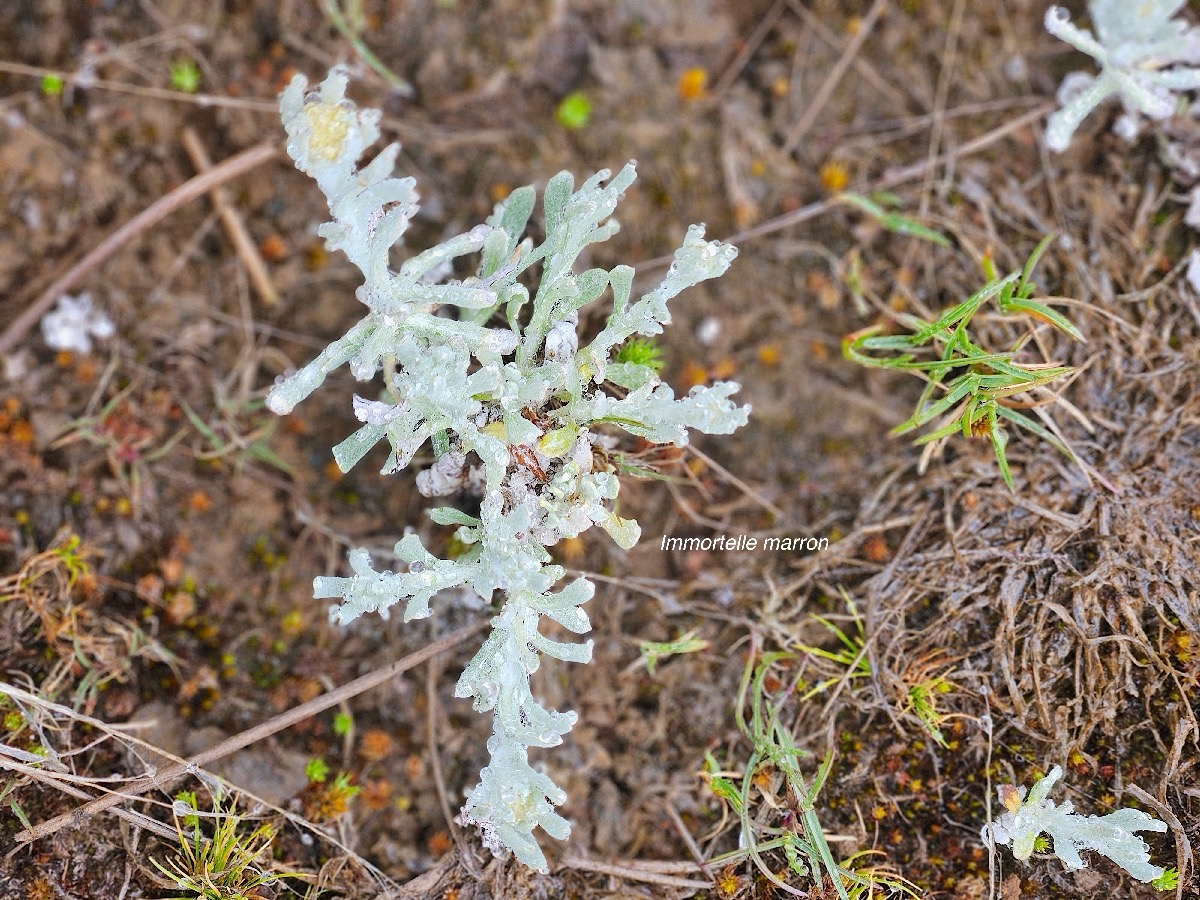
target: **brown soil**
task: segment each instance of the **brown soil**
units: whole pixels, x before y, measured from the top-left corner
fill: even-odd
[[[553,873],[543,878],[492,856],[447,821],[484,761],[489,722],[451,694],[471,644],[239,752],[211,768],[241,790],[238,812],[278,832],[260,866],[310,876],[262,888],[260,896],[459,898],[785,896],[763,868],[804,897],[834,897],[775,851],[697,866],[739,848],[740,823],[714,772],[742,774],[752,751],[736,717],[742,673],[774,650],[792,651],[764,668],[761,688],[802,750],[806,778],[832,752],[832,773],[814,804],[835,856],[904,876],[929,898],[1017,897],[1162,897],[1096,854],[1075,874],[1051,856],[1019,865],[1002,849],[992,875],[980,834],[1001,783],[1028,784],[1057,763],[1067,772],[1055,795],[1087,814],[1140,805],[1174,826],[1148,838],[1153,861],[1185,872],[1181,896],[1198,897],[1191,855],[1200,838],[1200,365],[1200,308],[1179,267],[1197,240],[1182,224],[1182,192],[1158,161],[1152,135],[1131,147],[1108,133],[1113,106],[1089,118],[1068,154],[1048,155],[1035,120],[965,153],[958,148],[1047,102],[1065,71],[1087,64],[1041,31],[1044,3],[890,3],[872,28],[867,3],[644,0],[365,0],[364,43],[414,90],[405,97],[364,66],[352,94],[379,109],[425,204],[406,246],[416,250],[482,220],[510,187],[639,160],[639,179],[620,208],[621,234],[594,250],[594,266],[651,260],[673,250],[692,221],[726,237],[828,198],[841,175],[860,194],[891,186],[904,212],[953,237],[951,250],[887,231],[848,206],[824,206],[797,224],[745,239],[731,274],[680,296],[663,347],[674,386],[733,376],[754,410],[749,428],[669,458],[674,481],[630,482],[621,503],[643,522],[643,543],[626,555],[599,533],[561,551],[565,565],[599,574],[591,666],[547,665],[538,689],[581,721],[544,765],[569,795],[570,843],[545,842]],[[355,427],[344,370],[282,421],[261,406],[266,388],[357,319],[357,272],[314,235],[326,214],[317,188],[279,157],[226,185],[229,204],[263,257],[280,301],[264,302],[207,197],[184,205],[125,245],[78,284],[117,325],[89,354],[54,354],[34,327],[5,357],[0,382],[0,661],[5,681],[62,705],[54,710],[7,702],[0,730],[9,748],[52,747],[62,761],[0,775],[0,843],[166,761],[123,735],[185,757],[487,616],[451,597],[425,623],[365,618],[338,630],[311,596],[312,577],[340,569],[347,546],[390,547],[408,525],[443,549],[451,532],[429,524],[409,473],[383,479],[374,457],[340,477],[327,450]],[[355,52],[313,0],[12,2],[0,7],[0,331],[89,249],[196,173],[180,138],[190,126],[215,162],[282,135],[273,98],[296,70],[314,79]],[[1079,464],[1024,434],[1009,443],[1016,490],[1004,487],[987,441],[954,439],[919,472],[920,449],[887,433],[913,409],[917,381],[856,367],[839,354],[842,336],[901,311],[927,315],[962,300],[983,283],[983,256],[1012,271],[1048,231],[1058,234],[1036,277],[1088,339],[1082,345],[1043,327],[1035,335],[1044,356],[1080,367],[1053,413]],[[167,826],[98,814],[0,858],[0,896],[25,899],[176,896],[156,865],[174,858],[172,794],[206,785],[193,778],[124,805]],[[827,536],[821,552],[663,552],[661,535]],[[797,831],[796,797],[768,766],[752,779],[745,816],[758,833]],[[862,639],[869,676],[856,678],[801,646],[840,648],[817,614]],[[941,744],[912,713],[911,688],[940,676]],[[707,646],[645,668],[638,645],[692,632]],[[574,89],[591,99],[590,121],[573,131],[557,122],[556,107]],[[1009,345],[1027,324],[982,318],[984,346]],[[850,66],[836,76],[843,49],[859,27],[872,29]],[[182,61],[200,72],[195,96],[170,84]],[[331,770],[325,784],[306,784],[305,763],[320,757]],[[798,142],[789,137],[823,94],[823,104]],[[347,799],[332,786],[340,771],[360,790]],[[688,91],[691,69],[707,73],[707,88]],[[118,734],[103,724],[150,723]]]

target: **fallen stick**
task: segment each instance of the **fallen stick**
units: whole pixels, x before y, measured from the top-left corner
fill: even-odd
[[[252,285],[262,301],[269,307],[276,307],[279,302],[279,297],[266,265],[246,228],[245,223],[232,204],[224,187],[219,185],[209,191],[211,201],[231,242],[246,268]],[[182,143],[199,175],[213,170],[213,165],[201,140],[192,128],[186,126],[182,132]]]
[[[225,182],[254,168],[278,155],[278,150],[274,143],[263,143],[255,146],[223,161],[208,171],[194,177],[158,200],[115,231],[43,291],[0,335],[0,354],[9,353],[17,345],[59,298],[132,238],[154,225],[179,208]]]
[[[17,833],[14,837],[15,844],[26,844],[48,836],[68,826],[80,823],[88,817],[100,812],[110,810],[125,800],[134,798],[155,788],[166,788],[168,783],[201,767],[222,758],[383,683],[457,645],[485,628],[490,620],[484,619],[473,625],[450,634],[405,657],[278,715],[259,725],[246,730],[192,757],[185,763],[174,763],[151,775],[132,782],[120,791],[111,793],[86,803],[69,813],[63,814]]]
[[[888,170],[874,183],[866,189],[871,192],[888,190],[917,179],[936,166],[977,152],[1044,117],[1055,108],[1054,104],[1043,104],[1004,124],[940,155],[902,168]],[[839,196],[834,195],[773,218],[755,226],[721,238],[725,242],[739,245],[747,241],[773,233],[818,217],[828,212],[843,202]],[[667,267],[673,262],[673,255],[664,255],[636,264],[639,274]]]

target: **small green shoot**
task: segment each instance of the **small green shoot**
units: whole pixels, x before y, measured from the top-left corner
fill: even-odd
[[[48,551],[59,559],[66,570],[68,588],[73,587],[79,578],[87,578],[90,570],[87,561],[90,552],[83,547],[81,538],[77,535],[71,533],[62,544],[51,547]]]
[[[333,730],[336,735],[343,737],[349,733],[353,726],[353,718],[349,713],[343,712],[339,712],[335,714],[332,725]]]
[[[1152,880],[1150,884],[1159,891],[1172,891],[1178,889],[1180,876],[1178,869],[1171,867],[1167,867],[1160,876]]]
[[[711,752],[705,751],[705,763],[700,775],[714,794],[726,802],[734,812],[740,815],[741,811],[741,793],[738,787],[730,778],[728,773],[723,772]]]
[[[749,857],[762,876],[789,893],[794,893],[762,855],[771,850],[781,850],[788,864],[787,870],[820,886],[827,875],[841,900],[850,900],[845,885],[859,880],[855,874],[841,867],[832,855],[816,813],[816,799],[832,770],[832,753],[817,766],[811,786],[799,767],[799,759],[808,754],[799,747],[783,719],[784,709],[793,691],[789,684],[780,692],[767,688],[770,672],[780,662],[795,660],[791,652],[751,653],[741,682],[735,715],[739,729],[750,742],[753,749],[742,774],[738,804],[730,803],[740,819],[743,848],[736,855]],[[786,808],[794,824],[785,828],[766,828],[752,813],[751,794],[757,789],[773,809]],[[779,787],[785,792],[782,801],[772,796]],[[710,786],[715,776],[709,775]]]
[[[195,791],[188,791],[184,790],[177,793],[174,798],[177,804],[176,809],[178,810],[181,805],[193,810],[198,810],[198,798]],[[196,829],[199,825],[199,814],[194,812],[192,813],[184,813],[182,821],[186,829]]]
[[[619,348],[614,356],[614,362],[622,364],[639,365],[648,367],[657,373],[661,372],[664,362],[661,349],[653,338],[634,336],[629,339]]]
[[[261,424],[257,424],[258,414],[263,408],[261,401],[249,401],[240,405],[229,402],[223,402],[218,399],[218,409],[222,419],[214,426],[207,423],[184,401],[179,401],[187,420],[214,449],[195,451],[195,458],[199,460],[217,460],[233,456],[235,472],[240,472],[247,459],[264,463],[286,474],[291,474],[291,466],[274,452],[269,444],[278,424],[272,419],[262,420]],[[251,429],[245,434],[240,433],[240,420],[246,417],[252,418]]]
[[[310,784],[317,784],[324,783],[328,776],[330,770],[328,765],[322,758],[311,758],[305,766],[305,774],[306,778]]]
[[[697,652],[705,649],[709,646],[709,642],[695,636],[696,632],[692,631],[682,635],[673,641],[664,642],[640,641],[639,644],[642,657],[650,674],[654,676],[656,665],[660,659],[676,655]]]
[[[1023,269],[999,279],[988,259],[983,266],[989,282],[969,299],[946,311],[934,323],[906,314],[899,321],[913,333],[905,335],[881,334],[882,326],[870,326],[843,339],[843,354],[863,366],[913,372],[927,381],[913,415],[892,430],[894,434],[905,434],[938,420],[934,430],[917,438],[916,445],[931,445],[959,432],[968,437],[990,437],[1004,482],[1012,491],[1013,483],[1006,453],[1007,437],[1003,426],[1008,422],[1041,438],[1073,460],[1073,453],[1051,430],[1018,411],[1019,403],[1009,398],[1044,386],[1076,370],[1072,367],[1043,363],[1021,365],[1013,362],[1029,336],[1023,336],[1010,350],[997,353],[987,351],[969,339],[967,329],[973,317],[986,302],[994,299],[1003,315],[1023,315],[1045,322],[1082,342],[1083,336],[1069,320],[1045,305],[1031,299],[1034,289],[1030,276],[1053,236],[1047,236],[1036,248]]]
[[[412,85],[404,79],[397,75],[380,60],[362,39],[362,33],[366,30],[368,23],[362,0],[318,0],[322,12],[334,27],[351,46],[365,64],[380,77],[398,95],[408,97],[414,93]]]
[[[855,193],[845,192],[838,195],[838,201],[859,209],[877,221],[885,230],[904,235],[918,238],[942,247],[948,248],[952,246],[950,240],[940,233],[896,212],[890,212],[876,200],[894,205],[899,201],[893,195],[877,194],[873,200]]]
[[[189,59],[180,59],[171,63],[169,69],[169,81],[172,89],[189,94],[195,94],[199,89],[201,82],[201,71],[195,62]]]
[[[592,102],[584,91],[575,91],[564,97],[556,109],[556,119],[562,127],[570,131],[579,130],[587,126],[590,121],[592,109]]]
[[[60,74],[48,72],[41,77],[40,88],[44,96],[49,97],[59,97],[63,92],[65,84],[64,78]]]
[[[857,877],[848,885],[848,895],[851,900],[870,900],[883,891],[893,896],[898,894],[916,898],[924,896],[920,887],[884,865],[868,865],[861,862],[864,858],[876,855],[884,855],[879,850],[862,850],[841,861],[840,866]]]

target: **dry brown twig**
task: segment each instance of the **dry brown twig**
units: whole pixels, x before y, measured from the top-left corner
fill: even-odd
[[[91,89],[98,89],[161,100],[190,103],[202,107],[230,107],[266,113],[277,113],[279,107],[275,101],[231,97],[209,94],[190,94],[182,91],[136,85],[95,78],[79,73],[73,73],[8,61],[0,61],[0,72],[37,78],[56,75],[64,84]]]
[[[660,874],[624,865],[609,863],[577,857],[567,857],[559,867],[608,875],[623,879],[668,887],[698,890],[711,890],[712,886],[711,882]]]
[[[1047,102],[963,144],[937,156],[902,168],[886,171],[880,179],[865,189],[869,191],[886,191],[923,177],[932,167],[976,153],[1043,118],[1056,107]],[[722,241],[737,245],[817,218],[839,205],[838,197],[830,197],[811,203],[752,227],[722,238]],[[638,265],[639,275],[670,265],[674,257],[669,255],[648,260]]]
[[[263,259],[248,232],[243,220],[230,201],[227,191],[221,185],[216,185],[209,192],[213,206],[219,216],[228,236],[245,267],[256,292],[268,307],[278,307],[279,296]],[[182,131],[181,140],[198,174],[202,175],[212,170],[213,165],[200,138],[192,128],[186,126]]]
[[[0,335],[0,354],[9,353],[16,346],[60,297],[132,239],[183,206],[229,180],[247,172],[276,157],[279,152],[274,142],[257,145],[223,161],[205,173],[196,176],[155,202],[111,234],[37,296]]]
[[[111,793],[91,801],[71,812],[55,817],[15,835],[14,840],[18,846],[43,838],[99,812],[110,810],[126,799],[132,799],[155,788],[166,789],[170,782],[203,766],[253,744],[282,730],[388,681],[392,678],[456,646],[485,628],[489,622],[483,620],[452,633],[399,660],[363,676],[229,738],[189,759],[185,764],[173,764],[154,774],[137,780],[118,792]]]
[[[804,113],[788,134],[783,145],[784,153],[791,153],[812,127],[844,75],[855,59],[887,5],[886,0],[876,0],[873,4],[839,58],[814,96],[807,106]]]

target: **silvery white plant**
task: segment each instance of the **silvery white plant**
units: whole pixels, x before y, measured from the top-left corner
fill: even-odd
[[[313,94],[298,75],[280,97],[290,156],[324,191],[334,220],[318,229],[330,248],[341,249],[365,276],[356,296],[367,308],[366,316],[307,365],[275,386],[266,400],[271,410],[285,415],[344,362],[359,381],[385,370],[386,389],[379,399],[353,398],[361,428],[333,450],[337,464],[346,472],[382,439],[392,447],[384,473],[405,468],[428,441],[436,459],[416,480],[425,496],[448,496],[474,488],[481,498],[478,516],[447,506],[430,511],[435,522],[458,526],[457,537],[470,551],[447,561],[429,554],[414,533],[394,546],[402,571],[378,571],[365,548],[349,553],[350,577],[318,577],[315,596],[338,599],[330,617],[340,624],[404,601],[404,621],[429,615],[437,592],[465,585],[500,606],[491,633],[458,682],[454,693],[495,716],[489,761],[463,807],[462,820],[479,825],[491,850],[507,847],[526,865],[545,871],[547,862],[532,834],[535,826],[562,840],[570,826],[555,810],[566,794],[527,761],[528,748],[557,746],[576,720],[575,713],[547,710],[532,695],[530,681],[542,654],[573,662],[588,662],[592,643],[563,643],[539,633],[543,616],[580,635],[591,627],[581,605],[593,596],[594,585],[582,576],[554,590],[565,574],[545,548],[598,524],[624,549],[638,541],[640,527],[612,510],[620,486],[616,474],[593,453],[603,426],[615,426],[651,441],[684,445],[690,429],[727,434],[745,423],[749,409],[729,400],[739,386],[725,381],[678,398],[649,366],[615,360],[614,353],[633,335],[657,335],[670,320],[666,302],[690,285],[723,274],[737,253],[733,247],[704,239],[702,226],[692,226],[660,286],[631,303],[633,268],[573,270],[587,245],[610,238],[619,227],[609,216],[636,174],[632,162],[613,177],[603,170],[576,189],[565,171],[550,179],[544,191],[545,241],[521,238],[535,205],[532,187],[516,189],[483,224],[391,267],[388,255],[418,208],[414,179],[391,177],[399,147],[391,144],[360,170],[356,161],[378,137],[378,111],[358,109],[345,96],[346,74],[336,68]],[[577,334],[579,311],[611,288],[614,306],[604,328],[584,347]],[[482,254],[475,276],[441,283],[454,259],[473,253]],[[540,263],[540,278],[533,296],[520,279]]]
[[[66,294],[59,298],[55,309],[43,316],[40,325],[44,340],[51,349],[63,351],[72,351],[86,354],[91,352],[93,339],[105,340],[115,335],[115,324],[104,312],[94,309],[91,294],[83,293],[75,297]]]
[[[1158,121],[1172,115],[1177,109],[1180,93],[1200,88],[1200,69],[1192,65],[1200,62],[1200,29],[1176,16],[1187,0],[1091,0],[1088,6],[1096,33],[1075,26],[1064,7],[1050,6],[1045,17],[1045,28],[1053,35],[1094,58],[1102,69],[1098,76],[1076,71],[1065,78],[1059,90],[1060,109],[1050,116],[1046,133],[1047,146],[1056,151],[1065,150],[1079,125],[1093,109],[1113,95],[1120,98],[1126,110],[1115,126],[1118,134],[1132,140],[1140,130],[1140,113]]]
[[[1050,790],[1063,774],[1060,766],[1054,766],[1047,775],[1037,781],[1027,795],[1024,787],[1005,785],[998,789],[1005,812],[983,827],[981,835],[985,844],[992,848],[997,844],[1010,846],[1015,857],[1022,862],[1028,860],[1034,851],[1037,838],[1045,832],[1053,841],[1053,853],[1071,870],[1086,867],[1079,851],[1092,850],[1105,855],[1141,882],[1150,882],[1163,876],[1164,869],[1150,863],[1147,844],[1134,832],[1143,831],[1165,832],[1168,826],[1139,809],[1123,808],[1103,816],[1086,816],[1075,813],[1069,800],[1058,806],[1047,798]]]

